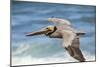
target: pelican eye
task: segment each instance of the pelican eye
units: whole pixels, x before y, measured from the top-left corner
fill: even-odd
[[[48,30],[49,30],[49,28],[45,28]]]
[[[47,27],[46,29],[48,29]]]

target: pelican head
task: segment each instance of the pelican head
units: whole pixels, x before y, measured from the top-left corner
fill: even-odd
[[[36,32],[32,32],[26,35],[28,36],[32,36],[44,34],[47,36],[51,35],[53,33],[57,30],[57,27],[55,26],[50,26],[52,25],[48,26],[45,28],[41,29],[41,30]]]

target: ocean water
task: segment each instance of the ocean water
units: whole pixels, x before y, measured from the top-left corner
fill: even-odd
[[[69,55],[62,46],[62,40],[60,39],[52,39],[47,37],[43,35],[41,36],[27,37],[26,34],[33,31],[36,31],[49,25],[53,25],[53,23],[48,22],[47,19],[51,17],[55,17],[62,18],[70,20],[73,26],[74,27],[78,30],[81,30],[86,32],[86,35],[80,38],[80,43],[81,43],[80,47],[84,56],[85,56],[87,62],[88,61],[95,61],[95,49],[96,51],[95,45],[96,47],[95,40],[95,35],[96,13],[95,9],[97,8],[95,6],[79,5],[63,4],[59,4],[51,3],[53,4],[48,3],[30,2],[26,2],[12,1],[11,12],[11,37],[12,43],[11,41],[12,53],[12,65],[20,65],[37,64],[51,63],[68,62],[77,62],[77,60],[76,60],[69,56]]]

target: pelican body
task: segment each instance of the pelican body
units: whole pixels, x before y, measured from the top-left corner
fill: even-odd
[[[33,32],[26,35],[28,36],[32,36],[45,34],[47,36],[51,38],[58,38],[63,39],[63,45],[61,46],[63,46],[65,50],[67,50],[70,55],[71,56],[75,59],[79,61],[80,62],[84,62],[85,60],[85,59],[80,49],[80,45],[79,38],[80,40],[80,35],[84,35],[86,33],[82,32],[76,31],[72,26],[70,21],[64,19],[56,18],[48,18],[49,23],[50,22],[52,22],[56,23],[56,26],[47,26],[47,27],[40,30],[41,31]]]

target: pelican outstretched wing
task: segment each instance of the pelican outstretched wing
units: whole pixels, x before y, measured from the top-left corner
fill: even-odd
[[[61,34],[63,38],[63,47],[66,47],[71,46],[72,42],[74,39],[76,35],[73,31],[67,30],[63,30],[62,29]]]
[[[58,25],[71,25],[70,21],[65,19],[55,18],[48,18],[48,21],[56,23]]]
[[[81,62],[85,61],[85,59],[81,51],[79,46],[80,46],[79,38],[77,38],[77,36],[74,32],[70,31],[62,31],[63,40],[63,44],[64,48],[68,51],[71,56]]]

